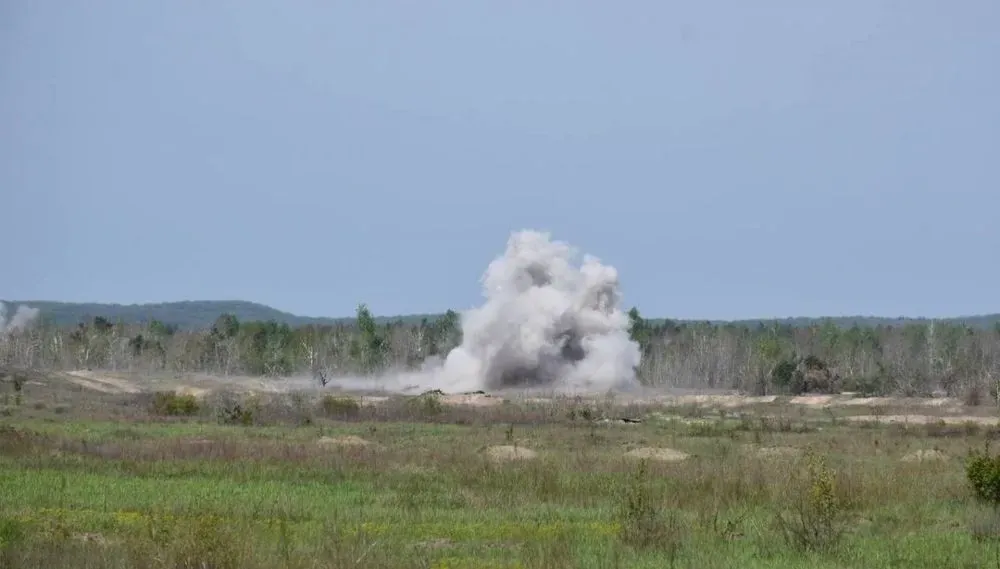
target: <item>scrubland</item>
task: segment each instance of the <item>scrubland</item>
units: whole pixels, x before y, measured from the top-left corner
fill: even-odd
[[[714,399],[623,401],[611,396],[535,398],[476,395],[461,401],[439,395],[364,397],[319,392],[266,394],[107,393],[67,382],[53,374],[6,393],[0,425],[0,567],[93,568],[553,567],[828,568],[840,567],[975,568],[1000,566],[1000,516],[974,498],[965,474],[965,458],[999,433],[989,407],[965,408],[956,400],[873,400],[856,405],[797,404],[790,398],[722,404]]]

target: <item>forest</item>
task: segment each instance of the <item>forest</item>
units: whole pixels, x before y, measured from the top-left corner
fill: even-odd
[[[643,356],[637,375],[644,385],[737,390],[753,394],[851,392],[867,395],[958,396],[973,404],[995,397],[1000,376],[1000,324],[986,320],[877,320],[865,323],[831,319],[715,323],[645,319],[635,307],[629,313],[631,337],[640,345]],[[460,314],[450,310],[443,315],[392,319],[374,317],[367,306],[359,305],[354,319],[327,320],[296,325],[275,318],[264,320],[243,319],[232,313],[217,315],[208,326],[197,328],[152,319],[143,323],[95,315],[72,324],[43,317],[32,325],[7,331],[0,342],[0,365],[37,369],[93,369],[141,373],[162,372],[266,376],[312,375],[319,381],[340,375],[373,375],[390,371],[417,369],[431,358],[444,356],[461,342]]]

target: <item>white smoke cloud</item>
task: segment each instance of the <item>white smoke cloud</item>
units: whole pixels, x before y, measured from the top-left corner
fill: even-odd
[[[0,334],[5,334],[26,328],[32,324],[39,315],[39,309],[23,305],[19,305],[8,323],[6,315],[6,304],[0,301]]]
[[[579,266],[575,265],[576,250],[564,242],[552,241],[549,233],[525,230],[510,235],[505,253],[490,264],[482,279],[486,303],[462,314],[463,343],[450,352],[439,370],[429,372],[434,388],[451,391],[494,390],[509,387],[545,386],[549,388],[588,391],[627,388],[637,385],[635,369],[640,363],[640,348],[629,336],[627,315],[621,310],[618,272],[588,254]]]
[[[461,314],[462,342],[444,358],[434,357],[425,360],[419,371],[389,373],[376,377],[333,377],[328,385],[348,390],[378,390],[408,392],[436,389],[446,392],[494,391],[506,388],[542,388],[546,391],[592,392],[629,389],[639,386],[635,372],[640,362],[640,348],[630,337],[628,316],[622,311],[617,270],[588,255],[576,264],[577,251],[566,243],[551,240],[550,233],[524,230],[512,234],[502,255],[491,262],[482,278],[485,304]]]

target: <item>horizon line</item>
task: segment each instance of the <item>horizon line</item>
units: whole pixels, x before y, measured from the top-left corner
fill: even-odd
[[[1000,312],[981,312],[981,313],[950,316],[919,316],[897,315],[892,316],[857,313],[853,314],[812,316],[808,315],[757,317],[725,318],[685,318],[665,316],[642,316],[646,320],[672,320],[680,322],[698,322],[725,323],[759,321],[776,321],[802,319],[818,320],[833,319],[872,319],[895,320],[960,320],[996,316],[1000,316]],[[269,304],[241,299],[211,299],[135,302],[129,303],[98,301],[71,301],[38,299],[28,300],[8,300],[0,299],[0,302],[13,305],[20,304],[29,306],[33,303],[41,303],[71,305],[97,305],[138,308],[159,305],[194,303],[242,303],[254,305],[283,313],[296,318],[320,320],[339,320],[352,319],[355,315],[333,316],[316,316],[301,314],[281,309]],[[402,318],[422,316],[435,316],[443,314],[449,310],[462,314],[463,310],[451,308],[437,311],[423,311],[394,314],[372,314],[378,318]],[[638,310],[642,313],[642,306],[634,305]],[[627,311],[632,308],[622,308]]]

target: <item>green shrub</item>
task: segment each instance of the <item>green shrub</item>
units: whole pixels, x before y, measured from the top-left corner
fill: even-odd
[[[158,415],[177,416],[189,416],[197,414],[200,408],[197,398],[193,395],[180,395],[171,391],[155,392],[151,412]]]
[[[358,401],[351,397],[327,395],[322,399],[321,404],[323,411],[327,416],[334,417],[356,417],[361,412],[361,407]]]
[[[798,363],[795,358],[785,358],[778,362],[774,367],[771,373],[772,383],[783,390],[796,394],[802,391],[801,379],[797,373]]]
[[[220,407],[218,414],[218,418],[220,423],[227,425],[234,425],[251,426],[254,422],[254,413],[253,408],[236,403]]]
[[[440,415],[444,410],[444,406],[436,393],[426,393],[419,396],[408,399],[406,404],[417,416],[427,417]]]
[[[986,446],[982,452],[971,451],[966,467],[966,475],[977,498],[994,506],[1000,506],[1000,456],[990,456],[987,440]]]

